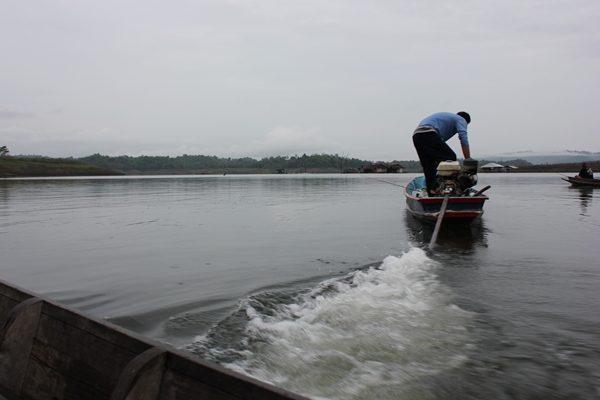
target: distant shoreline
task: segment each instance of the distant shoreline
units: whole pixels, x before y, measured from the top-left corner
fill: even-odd
[[[216,167],[187,169],[183,168],[165,168],[129,169],[124,170],[99,166],[73,159],[37,157],[33,158],[24,157],[2,156],[0,160],[0,178],[39,177],[96,176],[145,176],[178,175],[215,175],[276,174],[275,169],[250,167]],[[582,163],[573,163],[521,165],[507,173],[511,174],[529,172],[578,173]],[[285,174],[312,174],[341,173],[338,167],[312,165],[311,166],[290,168],[285,169]],[[403,173],[422,173],[417,161],[399,161],[409,167],[403,169]],[[587,162],[593,170],[600,173],[600,160]],[[501,172],[483,172],[480,169],[479,173],[503,173]],[[480,167],[485,164],[480,160]]]
[[[79,161],[70,159],[38,158],[21,158],[9,156],[2,156],[0,159],[0,178],[39,177],[55,177],[78,176],[113,176],[124,175],[124,173],[109,169],[96,167]]]

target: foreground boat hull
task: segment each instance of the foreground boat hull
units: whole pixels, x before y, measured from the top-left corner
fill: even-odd
[[[221,399],[254,400],[258,399],[281,400],[309,400],[307,398],[238,373],[183,351],[138,335],[104,321],[87,316],[0,280],[0,399],[24,399],[35,400],[58,399],[97,400]]]

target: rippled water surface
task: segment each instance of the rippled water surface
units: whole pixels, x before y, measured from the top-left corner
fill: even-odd
[[[443,227],[435,251],[426,251],[433,229],[406,216],[402,187],[416,175],[408,174],[377,175],[202,176],[0,180],[0,278],[92,315],[183,349],[231,368],[315,399],[600,399],[600,270],[598,240],[600,229],[600,189],[573,188],[556,174],[480,174],[480,186],[491,185],[483,219],[467,228]]]

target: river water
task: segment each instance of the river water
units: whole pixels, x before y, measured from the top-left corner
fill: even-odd
[[[0,278],[83,312],[172,345],[232,369],[316,399],[600,399],[600,270],[598,240],[600,229],[600,189],[576,189],[555,174],[508,174],[481,174],[479,187],[491,185],[482,220],[467,228],[445,227],[440,233],[435,251],[426,250],[433,231],[407,216],[402,189],[416,174],[132,177],[0,180]]]

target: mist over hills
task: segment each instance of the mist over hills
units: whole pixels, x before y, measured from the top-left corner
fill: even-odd
[[[474,154],[475,158],[479,160],[488,160],[498,162],[520,159],[535,165],[538,164],[554,164],[573,163],[593,161],[600,161],[600,152],[594,152],[574,150],[570,150],[547,152],[542,152],[530,150],[522,151],[510,152],[491,154]],[[38,155],[15,155],[16,157],[33,158],[45,158],[48,156]],[[258,161],[257,159],[246,157],[234,159],[240,161]],[[286,157],[278,156],[273,157],[266,157],[262,159],[282,158],[293,159],[299,156]],[[112,158],[131,158],[129,155],[118,156]],[[83,160],[99,155],[97,155],[77,158]],[[410,160],[403,160],[404,162],[409,161],[418,161],[417,156]],[[337,160],[342,157],[337,155],[329,155]],[[212,158],[217,159],[217,156],[201,156]],[[353,161],[362,162],[361,160],[353,159]],[[183,157],[188,156],[184,153]],[[161,158],[159,155],[155,158]],[[218,159],[227,159],[221,157]],[[392,161],[391,159],[384,162]],[[457,154],[460,158],[461,154]],[[396,162],[399,160],[392,160]]]
[[[533,164],[552,164],[569,163],[593,161],[600,160],[600,152],[593,152],[572,150],[568,150],[556,152],[537,152],[529,150],[525,151],[511,152],[492,155],[477,156],[481,159],[501,161],[506,160],[522,159]]]

